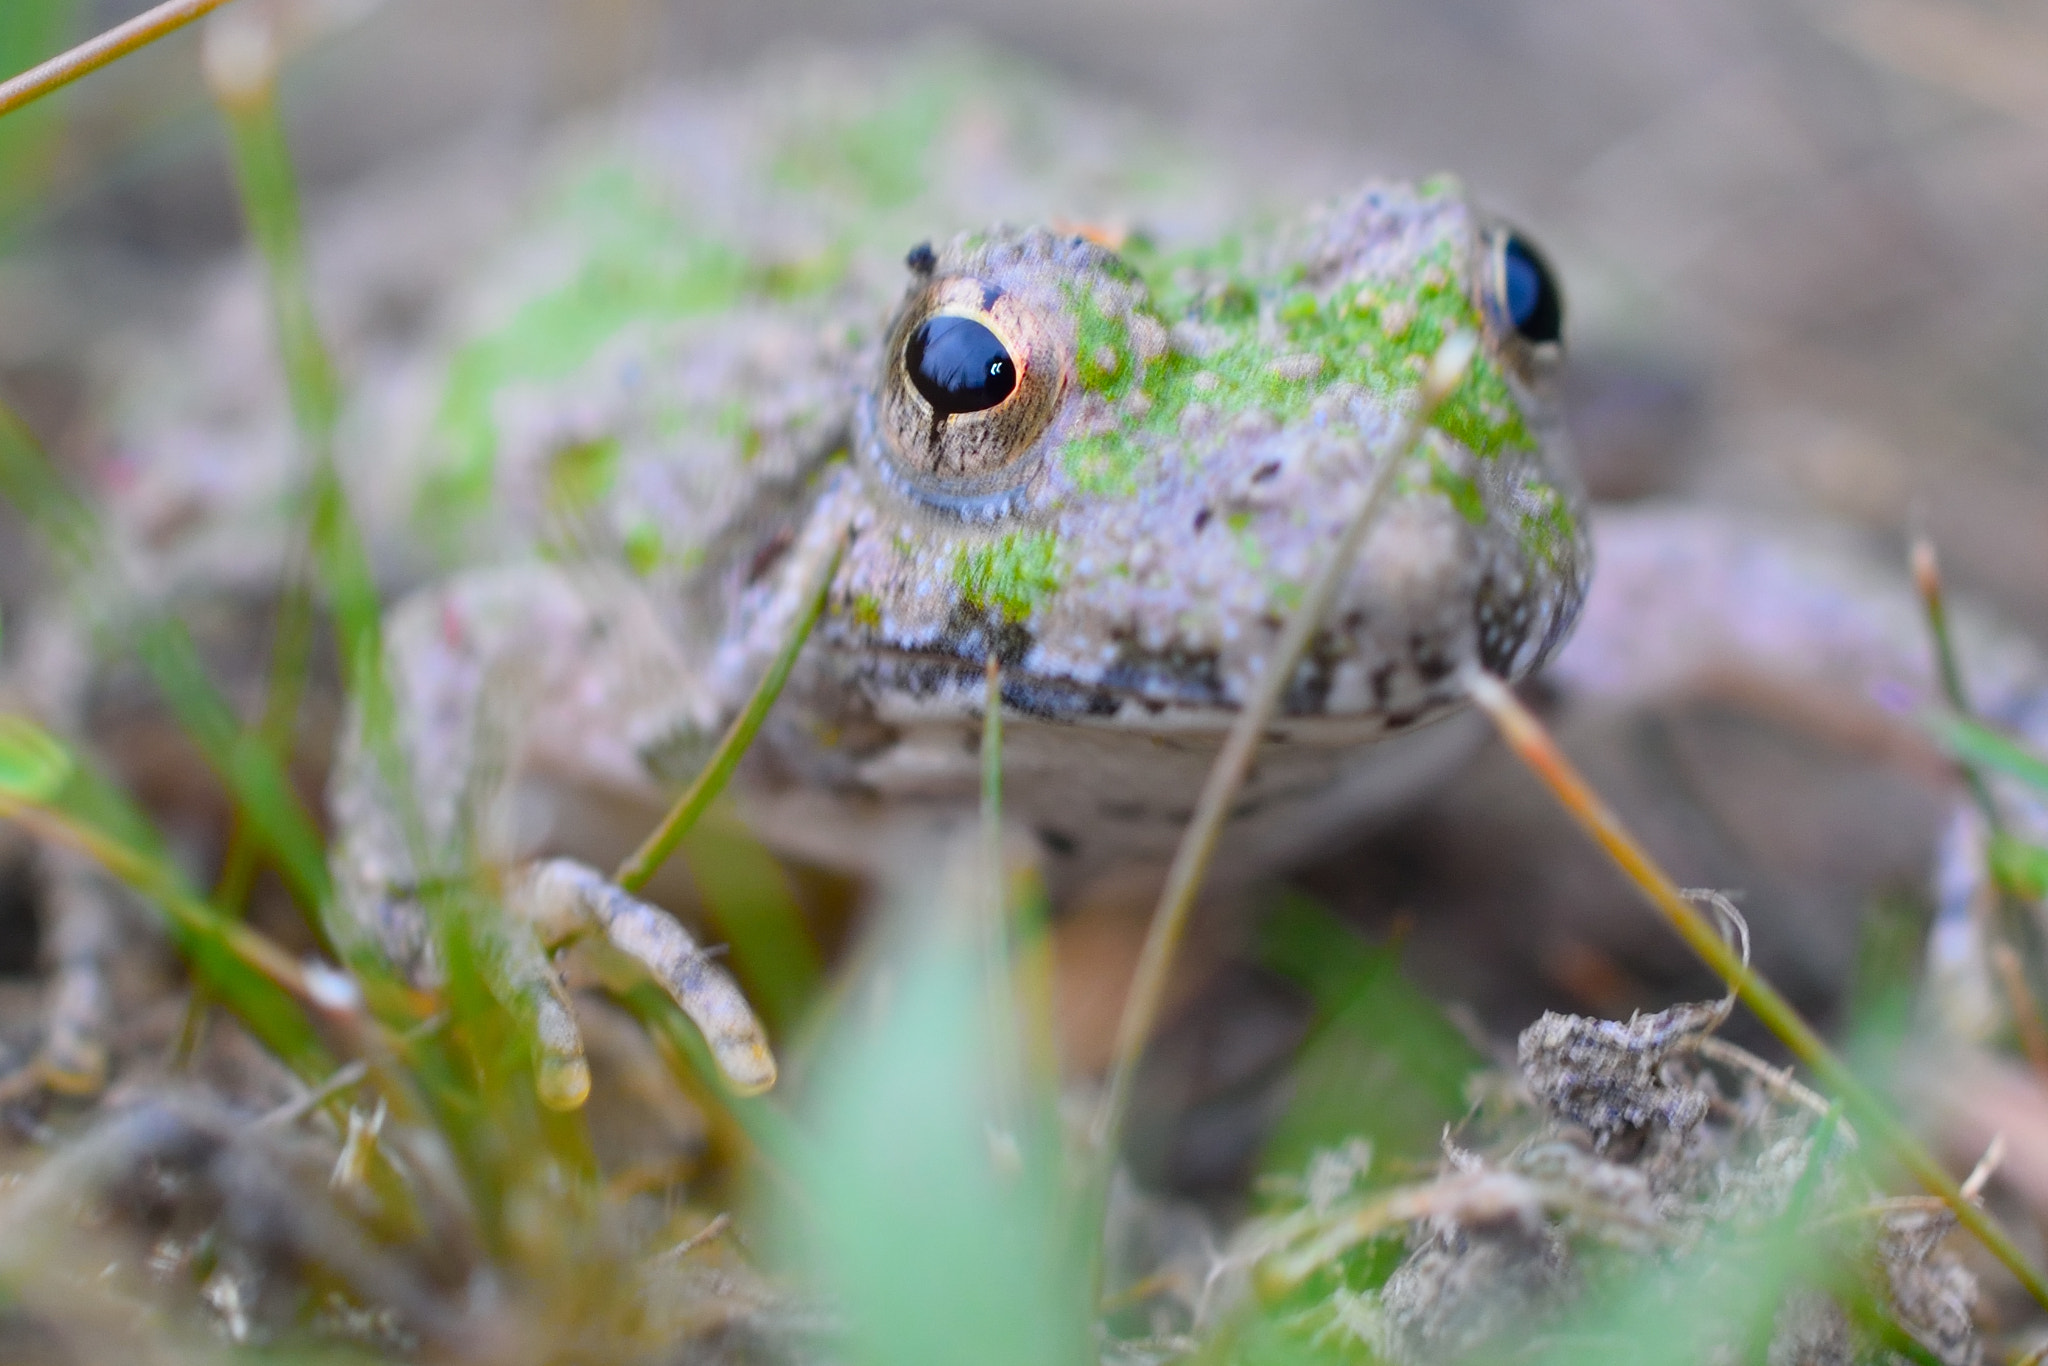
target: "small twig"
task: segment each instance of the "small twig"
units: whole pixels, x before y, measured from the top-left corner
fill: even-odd
[[[1703,1056],[1752,1075],[1778,1098],[1789,1100],[1821,1116],[1831,1114],[1835,1108],[1826,1098],[1797,1080],[1790,1069],[1773,1067],[1749,1051],[1719,1038],[1710,1036],[1701,1040],[1696,1050]],[[1854,1129],[1844,1125],[1844,1138],[1853,1144],[1855,1140]]]
[[[1834,1053],[1773,985],[1747,967],[1565,757],[1539,721],[1500,680],[1473,666],[1460,674],[1473,700],[1488,714],[1512,750],[1547,785],[1565,810],[1624,872],[1654,908],[1704,962],[1730,983],[1758,1018],[1834,1093],[1861,1129],[1870,1134],[1929,1190],[1937,1195],[2043,1307],[2048,1309],[2048,1282],[1987,1212],[1966,1198],[1953,1178],[1882,1102]]]
[[[1095,1116],[1091,1138],[1105,1165],[1112,1162],[1138,1064],[1157,1021],[1174,957],[1236,792],[1300,659],[1335,599],[1397,474],[1440,405],[1457,388],[1476,350],[1477,337],[1461,331],[1448,338],[1436,352],[1414,404],[1380,458],[1339,541],[1317,577],[1310,584],[1240,709],[1208,774],[1194,813],[1182,836],[1150,924],[1119,1023],[1110,1082]]]
[[[846,545],[843,537],[822,566],[800,617],[745,706],[726,731],[713,754],[654,831],[617,869],[612,880],[625,891],[638,892],[653,876],[724,787],[755,736],[785,684],[802,647],[821,616]]]
[[[169,0],[0,84],[0,116],[6,115],[220,8],[228,0]]]
[[[983,996],[991,1013],[992,1071],[994,1080],[990,1113],[991,1141],[1000,1151],[1013,1151],[1020,1131],[1014,1102],[1024,1078],[1018,1043],[1017,984],[1010,949],[1010,928],[1004,864],[1001,805],[1003,728],[1002,723],[1001,664],[992,644],[986,659],[983,723],[979,756],[981,772],[979,880],[982,904],[976,933],[982,947],[986,982]]]
[[[992,646],[986,659],[984,708],[980,752],[981,779],[980,812],[984,879],[988,882],[991,920],[998,924],[1002,921],[1004,908],[1001,808],[1002,778],[1001,756],[1003,738],[1001,664]]]
[[[1972,1202],[1979,1201],[1985,1186],[2003,1163],[2008,1142],[2003,1130],[1995,1132],[1984,1153],[1960,1187],[1961,1193]]]
[[[358,1059],[339,1068],[324,1081],[301,1096],[282,1103],[258,1118],[254,1123],[254,1128],[276,1128],[288,1126],[300,1120],[334,1096],[359,1084],[369,1076],[369,1066],[366,1060]],[[409,1045],[424,1039],[444,1026],[450,1018],[445,1012],[434,1015],[405,1031],[397,1040],[401,1045]]]
[[[1990,946],[1991,964],[2009,1001],[2016,1033],[2030,1065],[2038,1078],[2048,1081],[2048,1028],[2044,1028],[2038,1005],[2019,955],[2009,942],[1999,939]]]
[[[730,1228],[733,1223],[731,1213],[721,1211],[696,1232],[659,1255],[662,1260],[679,1261],[701,1247],[723,1236]]]

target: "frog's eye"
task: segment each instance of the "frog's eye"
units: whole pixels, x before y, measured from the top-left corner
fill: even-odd
[[[1561,296],[1551,271],[1541,254],[1517,233],[1504,235],[1500,248],[1502,296],[1506,314],[1518,335],[1532,344],[1556,343],[1562,339],[1562,307]]]
[[[884,470],[899,486],[931,505],[968,515],[989,515],[1028,479],[1038,463],[1028,458],[1056,410],[1064,384],[1064,355],[1055,333],[1032,305],[994,285],[968,276],[936,277],[915,290],[891,332],[877,410]]]
[[[1493,225],[1482,235],[1479,277],[1482,308],[1493,325],[1496,348],[1525,379],[1534,379],[1552,364],[1562,345],[1563,311],[1561,290],[1545,257],[1527,238],[1503,225]]]
[[[949,417],[990,409],[1005,400],[1016,388],[1016,364],[1001,339],[985,325],[971,318],[950,315],[931,318],[919,324],[909,337],[904,356],[905,368],[914,386],[938,416]]]

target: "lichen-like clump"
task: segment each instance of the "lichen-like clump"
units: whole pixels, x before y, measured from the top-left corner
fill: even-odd
[[[1445,1139],[1441,1173],[1421,1183],[1392,1182],[1374,1170],[1370,1153],[1325,1154],[1300,1186],[1306,1202],[1253,1223],[1238,1242],[1261,1296],[1290,1306],[1295,1324],[1316,1337],[1395,1363],[1634,1361],[1654,1342],[1662,1360],[1799,1362],[1814,1366],[1877,1366],[1914,1359],[1978,1366],[1984,1353],[1972,1322],[1977,1282],[1946,1244],[1953,1217],[1924,1201],[1882,1201],[1856,1159],[1856,1137],[1828,1104],[1736,1047],[1707,1042],[1727,1012],[1724,1004],[1691,1004],[1621,1022],[1548,1014],[1520,1038],[1520,1076],[1498,1088],[1488,1116]]]

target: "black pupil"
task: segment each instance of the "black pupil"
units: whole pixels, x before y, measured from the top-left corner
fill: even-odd
[[[940,316],[926,320],[911,334],[904,357],[912,382],[940,417],[986,410],[1002,402],[1013,391],[1016,381],[1014,360],[992,330],[974,320],[956,316]]]
[[[1503,249],[1505,294],[1507,312],[1519,335],[1533,343],[1557,342],[1561,338],[1562,310],[1561,298],[1550,270],[1540,254],[1519,236],[1509,235]]]

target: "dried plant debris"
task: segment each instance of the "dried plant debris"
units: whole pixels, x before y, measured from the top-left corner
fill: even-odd
[[[1320,1157],[1281,1211],[1252,1222],[1238,1239],[1233,1260],[1248,1268],[1265,1316],[1341,1358],[1423,1363],[1459,1361],[1753,1361],[1821,1366],[1912,1361],[1974,1366],[1984,1358],[1972,1319],[1978,1285],[1947,1245],[1953,1216],[1933,1201],[1882,1198],[1861,1164],[1854,1134],[1822,1099],[1744,1051],[1714,1037],[1726,1004],[1687,1004],[1622,1022],[1547,1014],[1520,1036],[1519,1079],[1496,1086],[1460,1132],[1446,1136],[1439,1173],[1422,1183],[1398,1183],[1357,1153]]]
[[[0,1321],[0,1348],[13,1332],[37,1333],[86,1352],[80,1359],[184,1360],[169,1349],[185,1342],[198,1359],[216,1360],[219,1345],[351,1347],[383,1359],[463,1362],[813,1360],[827,1325],[750,1267],[729,1238],[729,1221],[664,1207],[663,1200],[606,1201],[594,1209],[561,1180],[511,1196],[534,1207],[489,1237],[436,1139],[423,1129],[351,1111],[346,1135],[239,1113],[195,1092],[150,1095],[111,1113],[13,1187],[0,1207],[0,1274],[17,1293],[15,1321]]]

